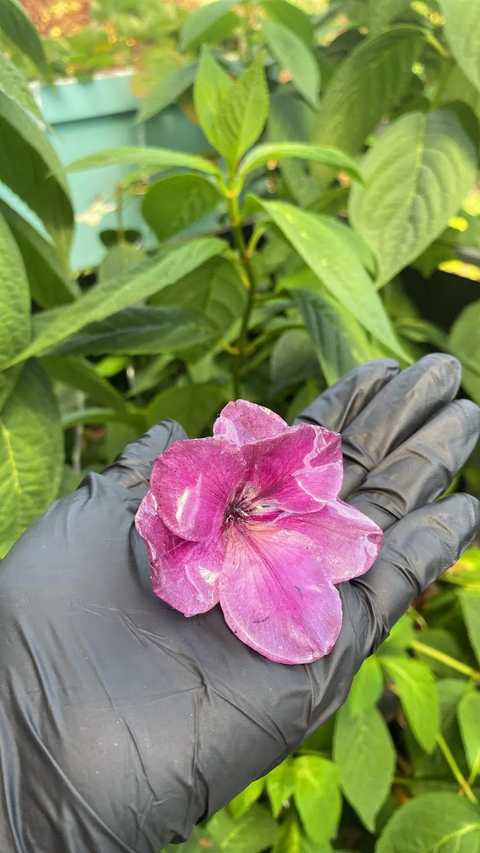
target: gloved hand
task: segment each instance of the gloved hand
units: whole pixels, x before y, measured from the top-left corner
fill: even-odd
[[[147,489],[152,460],[174,440],[186,437],[180,425],[162,422],[128,448],[103,475],[90,475],[76,493],[58,502],[25,533],[1,565],[0,576],[0,746],[2,785],[0,797],[0,850],[9,853],[157,853],[168,841],[186,839],[195,823],[218,810],[253,780],[273,768],[340,706],[363,659],[373,652],[414,598],[458,558],[480,526],[479,504],[473,497],[458,494],[433,504],[471,453],[480,432],[480,410],[469,401],[452,402],[459,388],[459,363],[447,356],[429,356],[399,375],[396,363],[382,359],[354,371],[318,399],[300,419],[343,432],[345,480],[342,496],[371,517],[386,531],[380,558],[368,574],[340,587],[344,611],[343,629],[332,654],[312,665],[289,666],[273,663],[242,644],[226,626],[219,608],[188,620],[162,602],[152,593],[145,546],[133,527],[134,513]]]

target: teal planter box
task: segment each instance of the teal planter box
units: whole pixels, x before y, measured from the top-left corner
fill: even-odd
[[[40,84],[33,84],[34,93],[47,121],[54,129],[51,140],[61,160],[65,165],[83,156],[113,147],[154,145],[192,153],[205,153],[211,150],[200,128],[187,119],[177,107],[173,106],[145,124],[135,126],[134,119],[140,102],[131,92],[132,70],[97,75],[92,81],[65,80],[57,82],[55,91]],[[118,227],[116,212],[110,212],[100,220],[100,212],[114,204],[113,194],[117,183],[130,169],[123,167],[110,167],[72,174],[69,178],[77,224],[71,259],[72,271],[77,272],[97,267],[105,251],[98,234],[105,229]],[[126,203],[124,214],[124,227],[144,230],[137,199]]]

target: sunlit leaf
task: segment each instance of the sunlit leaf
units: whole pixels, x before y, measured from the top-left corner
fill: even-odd
[[[63,442],[58,405],[46,373],[34,362],[29,362],[24,368],[14,388],[0,412],[0,557],[4,557],[9,549],[32,521],[42,513],[57,496],[63,469]]]
[[[362,169],[365,186],[355,185],[352,191],[349,210],[352,224],[374,251],[378,261],[378,284],[382,285],[421,254],[442,232],[458,208],[474,181],[478,164],[478,157],[473,144],[455,113],[447,109],[429,113],[411,112],[401,117],[388,128],[364,159]]]
[[[395,765],[395,751],[386,725],[379,711],[373,707],[356,716],[352,716],[347,704],[338,711],[335,732],[333,758],[340,768],[340,781],[344,794],[370,832],[374,830],[376,816],[387,796],[392,782]]]

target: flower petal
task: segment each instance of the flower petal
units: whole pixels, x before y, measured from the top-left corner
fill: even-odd
[[[291,428],[274,438],[246,446],[243,451],[247,462],[247,481],[252,487],[259,514],[274,509],[300,513],[317,511],[328,501],[337,497],[341,487],[343,476],[341,436],[318,426],[302,424]]]
[[[380,550],[383,535],[382,531],[373,521],[353,507],[337,499],[329,503],[318,512],[301,515],[291,515],[285,514],[276,518],[273,525],[281,530],[290,532],[292,536],[302,536],[302,541],[309,540],[312,551],[318,555],[319,564],[324,580],[336,584],[362,575],[370,568],[377,558]]]
[[[227,623],[240,640],[273,661],[289,664],[307,663],[316,660],[330,652],[340,632],[342,621],[342,608],[339,593],[333,585],[324,582],[316,557],[306,546],[302,536],[294,537],[287,531],[272,529],[271,525],[255,526],[247,524],[233,526],[228,537],[225,569],[219,580],[220,603]]]
[[[288,424],[278,415],[266,408],[243,400],[227,403],[214,425],[213,433],[215,438],[225,438],[240,446],[260,440],[272,438],[289,428]]]
[[[152,473],[151,488],[156,498],[159,515],[172,532],[184,539],[198,541],[214,536],[220,530],[229,498],[237,489],[245,474],[245,464],[240,450],[229,441],[207,438],[203,439],[178,441],[155,460]]]
[[[191,616],[208,611],[218,603],[218,579],[224,563],[225,553],[225,544],[223,535],[218,535],[211,540],[203,542],[187,542],[174,535],[163,522],[158,514],[155,496],[150,491],[142,502],[135,519],[137,529],[147,545],[153,589],[156,595],[186,616]]]

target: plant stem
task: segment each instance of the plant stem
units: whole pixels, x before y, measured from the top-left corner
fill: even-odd
[[[117,215],[117,222],[118,224],[117,228],[118,232],[118,243],[123,245],[126,241],[125,237],[124,212],[123,189],[119,186],[116,191]]]
[[[410,767],[408,762],[401,754],[397,752],[397,763],[400,769],[406,774],[411,774],[411,767]]]
[[[252,257],[255,250],[260,240],[265,233],[266,229],[265,225],[257,223],[254,228],[253,233],[248,245],[248,249],[247,249],[249,257]]]
[[[401,785],[410,789],[411,789],[412,783],[412,779],[408,777],[404,777],[394,776],[393,780],[393,784]]]
[[[426,42],[431,45],[438,54],[444,59],[452,59],[451,55],[445,48],[437,38],[429,31],[426,35]]]
[[[469,784],[463,775],[449,747],[444,738],[441,734],[438,734],[436,739],[437,743],[462,791],[473,804],[478,804],[478,801]]]
[[[84,432],[84,423],[75,425],[75,435],[71,458],[72,467],[75,472],[80,475],[82,466],[82,448]],[[86,397],[83,393],[79,392],[75,395],[75,400],[78,410],[84,409]]]
[[[245,272],[248,283],[248,292],[247,301],[238,339],[236,343],[239,353],[233,361],[232,370],[234,393],[237,399],[240,395],[240,382],[241,360],[244,358],[248,335],[248,329],[258,290],[258,279],[251,258],[251,253],[245,242],[241,223],[238,199],[239,190],[235,186],[233,176],[230,181],[226,196],[227,208],[232,229],[233,237],[239,260]]]
[[[480,680],[480,672],[469,666],[442,652],[419,641],[414,640],[409,646],[413,650],[426,655],[467,676],[475,680]]]

